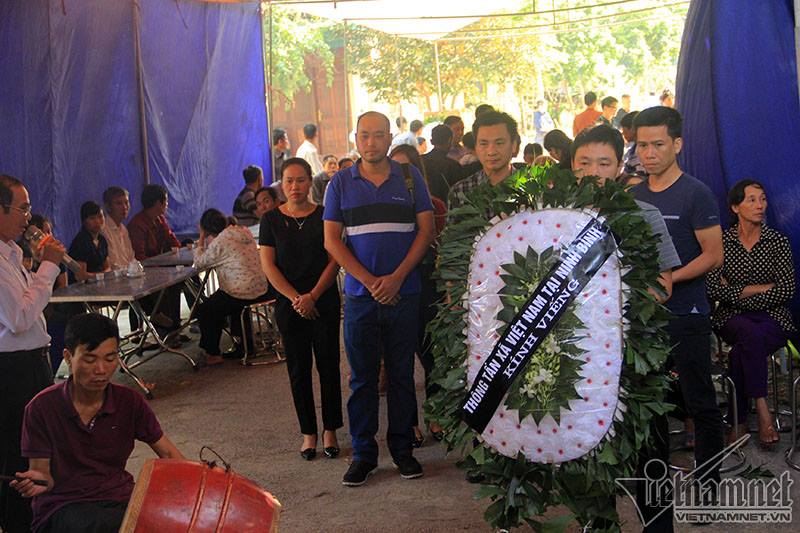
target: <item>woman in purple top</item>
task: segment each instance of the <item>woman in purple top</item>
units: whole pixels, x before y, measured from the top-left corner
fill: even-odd
[[[770,449],[779,441],[779,435],[773,425],[767,403],[767,358],[774,352],[784,346],[788,336],[796,330],[787,303],[792,299],[795,289],[795,278],[792,254],[788,238],[765,224],[767,200],[763,186],[755,180],[745,179],[735,184],[728,194],[728,204],[733,216],[733,224],[723,235],[724,257],[723,266],[708,273],[708,292],[710,299],[719,302],[712,316],[712,324],[731,349],[729,353],[729,373],[736,386],[738,418],[730,439],[734,440],[747,432],[748,399],[754,397],[758,418],[759,444]]]

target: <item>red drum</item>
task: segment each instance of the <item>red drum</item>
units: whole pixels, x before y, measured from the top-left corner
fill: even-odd
[[[201,462],[167,459],[151,459],[145,463],[137,481],[120,530],[126,533],[153,533],[254,532],[277,533],[281,504],[269,493],[251,481],[233,472]]]

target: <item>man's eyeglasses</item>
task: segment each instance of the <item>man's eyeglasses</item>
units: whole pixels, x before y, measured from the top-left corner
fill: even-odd
[[[32,215],[32,207],[33,206],[29,205],[23,207],[19,207],[10,205],[5,205],[5,207],[9,208],[14,209],[21,212],[26,216],[28,216],[28,217]]]

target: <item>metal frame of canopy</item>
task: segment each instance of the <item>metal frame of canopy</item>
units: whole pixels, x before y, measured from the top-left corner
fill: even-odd
[[[679,0],[667,4],[645,0],[607,0],[585,5],[569,5],[557,8],[554,0],[496,0],[488,8],[484,0],[460,0],[449,5],[432,5],[426,0],[407,0],[401,3],[391,0],[261,0],[261,17],[268,17],[266,66],[267,114],[270,132],[273,124],[273,19],[272,6],[284,6],[319,17],[342,21],[344,37],[344,106],[347,132],[351,130],[349,69],[347,47],[348,27],[351,23],[366,26],[395,35],[428,41],[433,44],[437,83],[437,103],[440,111],[442,104],[441,75],[439,55],[439,41],[495,38],[499,35],[478,34],[475,30],[464,30],[465,27],[482,18],[552,15],[554,20],[545,26],[557,26],[562,24],[610,17],[607,15],[557,22],[556,15],[594,8],[641,3],[648,5],[644,9],[626,10],[624,14],[646,11],[688,2],[690,0]],[[528,28],[542,28],[546,25],[536,25],[501,29],[515,31]],[[208,2],[234,3],[254,0],[199,0]],[[796,12],[800,12],[800,0],[794,0]],[[552,6],[537,10],[537,3]],[[408,15],[423,11],[425,15]],[[796,31],[800,42],[800,25]],[[553,33],[567,30],[552,31],[535,33]],[[800,43],[798,47],[798,59],[800,54]]]

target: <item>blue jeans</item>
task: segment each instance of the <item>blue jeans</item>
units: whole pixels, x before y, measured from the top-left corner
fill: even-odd
[[[388,418],[387,444],[393,458],[398,459],[412,455],[412,426],[417,410],[413,368],[417,342],[416,334],[419,309],[419,295],[402,295],[399,302],[394,306],[381,305],[370,296],[346,296],[344,317],[344,342],[351,371],[350,384],[351,394],[347,405],[350,431],[353,447],[353,459],[377,464],[378,448],[375,436],[378,430],[379,403],[378,384],[380,357],[383,352],[388,385],[387,397]]]

